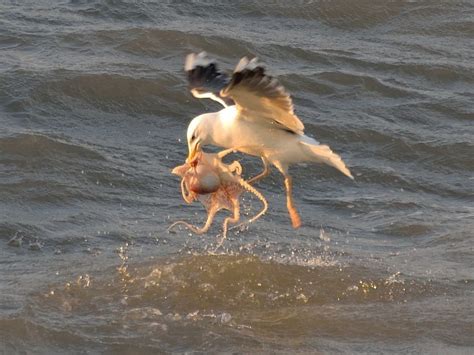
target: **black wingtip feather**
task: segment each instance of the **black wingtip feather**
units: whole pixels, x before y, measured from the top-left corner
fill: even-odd
[[[259,66],[253,69],[245,69],[241,71],[237,72],[234,72],[232,79],[230,83],[229,87],[237,85],[243,80],[249,80],[255,78],[261,78],[265,77],[265,70],[263,67]]]
[[[191,61],[187,63],[187,68],[192,68],[186,71],[187,78],[190,89],[198,89],[202,91],[212,92],[212,93],[216,94],[229,83],[229,79],[227,75],[219,71],[217,65],[212,61],[204,57],[195,56],[190,58],[196,58],[196,62]]]

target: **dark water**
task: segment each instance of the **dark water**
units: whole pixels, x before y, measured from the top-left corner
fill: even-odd
[[[360,352],[472,353],[474,349],[474,88],[474,4],[470,1],[339,1],[234,1],[140,2],[106,1],[1,1],[0,11],[0,353],[105,353],[208,352],[313,353]],[[281,176],[275,173],[257,186],[271,202],[268,214],[244,231],[232,234],[218,255],[210,252],[220,231],[220,221],[203,237],[192,236],[183,230],[168,235],[166,227],[179,218],[201,223],[206,215],[201,205],[184,205],[179,192],[179,181],[169,173],[186,156],[185,131],[190,119],[200,113],[220,109],[215,103],[195,100],[187,91],[182,66],[187,52],[206,50],[230,69],[242,55],[257,55],[293,94],[296,110],[308,133],[340,153],[356,177],[354,182],[324,166],[294,167],[295,197],[305,225],[292,231],[285,207]],[[241,157],[248,176],[261,168],[258,160]],[[247,198],[243,205],[250,211],[259,207],[258,202]]]

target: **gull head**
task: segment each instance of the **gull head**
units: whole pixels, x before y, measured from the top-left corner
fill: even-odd
[[[209,143],[210,132],[212,129],[212,118],[210,118],[210,114],[204,114],[194,118],[190,123],[187,130],[188,155],[187,162],[191,162],[195,159],[197,155],[201,150],[203,145]]]

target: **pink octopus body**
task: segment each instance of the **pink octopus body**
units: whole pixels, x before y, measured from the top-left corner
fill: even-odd
[[[187,171],[183,178],[188,189],[190,191],[197,194],[207,194],[212,193],[218,191],[221,186],[221,182],[219,176],[212,167],[206,164],[198,164],[198,165],[187,170]]]
[[[245,191],[249,191],[262,201],[264,207],[257,215],[250,219],[247,223],[253,222],[266,212],[268,205],[264,197],[259,192],[240,177],[242,170],[241,165],[236,161],[230,164],[226,164],[222,162],[222,158],[233,150],[226,150],[216,154],[200,152],[193,161],[184,164],[173,169],[172,173],[181,177],[181,190],[183,198],[187,203],[191,203],[195,200],[199,200],[207,209],[208,217],[204,226],[200,228],[183,221],[177,221],[170,226],[169,230],[179,224],[183,224],[197,234],[204,234],[210,227],[215,215],[219,210],[224,209],[231,211],[234,216],[225,218],[223,229],[223,237],[218,246],[220,246],[226,237],[227,230],[230,223],[237,223],[240,218],[240,204],[239,199],[241,194]]]

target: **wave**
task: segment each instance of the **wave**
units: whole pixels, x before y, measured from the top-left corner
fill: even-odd
[[[28,158],[49,157],[54,158],[60,155],[67,157],[75,157],[73,158],[100,160],[104,161],[106,159],[94,150],[90,149],[83,145],[72,144],[57,138],[53,138],[39,134],[22,133],[17,135],[4,137],[0,138],[0,150],[7,155],[3,155],[2,160],[4,162],[10,159],[6,156]]]
[[[411,311],[421,303],[436,301],[436,297],[458,294],[457,288],[425,279],[414,278],[400,273],[382,272],[355,265],[349,267],[331,266],[301,266],[261,260],[256,256],[236,255],[192,255],[165,259],[149,263],[133,264],[125,258],[123,264],[117,269],[104,270],[100,275],[81,275],[62,284],[51,285],[43,293],[35,293],[29,297],[29,311],[24,320],[18,317],[0,321],[9,328],[9,337],[17,337],[15,329],[24,330],[22,323],[33,321],[38,326],[33,328],[51,335],[42,339],[55,339],[56,344],[82,343],[77,337],[91,340],[95,346],[100,345],[107,348],[121,344],[131,344],[140,339],[141,347],[158,347],[172,351],[184,347],[202,347],[201,340],[187,337],[179,339],[168,335],[180,331],[204,335],[210,330],[219,333],[231,332],[225,341],[237,341],[243,337],[269,346],[269,341],[265,335],[267,331],[304,336],[307,326],[310,338],[316,329],[324,331],[326,337],[342,336],[352,339],[374,339],[372,327],[349,331],[356,325],[375,322],[378,328],[384,324],[379,318],[380,310],[409,307]],[[404,321],[398,320],[384,326],[385,334],[376,336],[384,339],[401,336],[399,328],[411,322],[406,317]],[[366,309],[362,320],[360,309]],[[151,340],[168,339],[165,343]],[[47,341],[40,345],[50,345]]]

